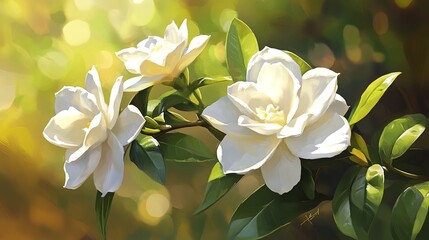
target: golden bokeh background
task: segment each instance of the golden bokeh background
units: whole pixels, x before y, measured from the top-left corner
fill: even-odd
[[[354,103],[369,82],[388,72],[399,71],[404,72],[387,95],[362,124],[360,130],[365,136],[379,130],[383,124],[404,113],[417,112],[428,113],[429,107],[429,44],[428,12],[429,5],[426,1],[400,0],[371,1],[297,0],[126,0],[119,1],[85,0],[0,0],[0,239],[100,239],[94,211],[95,190],[91,178],[77,191],[62,189],[64,180],[63,165],[64,150],[49,144],[42,136],[43,127],[54,114],[54,94],[65,85],[83,86],[86,72],[94,65],[99,71],[106,95],[115,80],[119,75],[130,76],[114,52],[135,45],[149,35],[162,36],[166,26],[174,19],[178,25],[187,17],[190,38],[200,34],[208,34],[212,36],[206,49],[191,67],[192,76],[226,76],[224,41],[231,20],[238,16],[253,29],[262,49],[265,45],[295,52],[314,66],[328,67],[340,73],[339,91],[350,104]],[[157,185],[126,160],[126,174],[123,185],[116,195],[109,220],[108,231],[109,239],[225,239],[228,220],[241,199],[261,182],[257,173],[249,175],[234,190],[205,214],[191,216],[202,199],[206,180],[213,163],[193,164],[167,163],[167,186]],[[311,239],[316,233],[333,240],[342,236],[332,227],[322,233],[313,230],[303,235]],[[307,228],[301,228],[288,234],[301,234]]]

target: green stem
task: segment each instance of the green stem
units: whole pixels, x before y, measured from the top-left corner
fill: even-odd
[[[166,132],[183,128],[199,126],[202,126],[204,122],[200,120],[199,121],[187,123],[184,124],[171,126],[172,125],[160,125],[159,129],[160,129],[162,133]]]
[[[204,109],[204,105],[202,100],[200,96],[195,92],[196,90],[192,92],[192,93],[197,100],[198,102],[199,109],[198,113],[200,113],[197,115],[201,114]]]
[[[142,133],[143,133],[147,135],[158,136],[159,136],[171,131],[184,128],[200,126],[203,126],[204,122],[204,121],[199,120],[195,122],[185,123],[185,124],[170,126],[172,125],[159,125],[158,129],[153,129],[153,131],[145,131],[143,128]]]

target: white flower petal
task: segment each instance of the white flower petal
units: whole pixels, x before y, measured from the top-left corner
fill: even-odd
[[[81,146],[80,147],[73,150],[71,149],[72,152],[68,153],[65,154],[70,156],[65,158],[68,162],[72,162],[77,160],[80,159],[85,152],[92,147],[93,148],[99,145],[103,142],[104,142],[107,136],[106,128],[106,124],[104,119],[102,113],[100,113],[94,117],[91,122],[89,126],[85,137]]]
[[[93,173],[99,163],[101,155],[101,146],[99,146],[86,152],[78,161],[70,162],[66,161],[64,165],[64,169],[66,177],[64,188],[75,189],[82,185],[87,178]]]
[[[245,127],[238,126],[238,119],[241,113],[232,103],[226,95],[214,103],[206,107],[201,115],[208,121],[209,121],[212,126],[223,132],[227,134],[238,135],[255,135],[255,133]]]
[[[247,73],[247,81],[257,82],[258,76],[260,71],[262,67],[265,63],[272,64],[277,63],[281,63],[285,68],[289,69],[294,77],[300,81],[301,81],[301,74],[299,66],[290,56],[283,51],[273,48],[265,47],[264,49],[256,53],[249,61]]]
[[[103,197],[109,192],[115,192],[120,186],[122,182],[124,173],[124,151],[123,147],[117,138],[113,134],[109,134],[106,142],[102,146],[102,155],[99,163],[94,173],[94,182],[97,190],[101,192]]]
[[[297,111],[296,116],[306,113],[312,114],[309,120],[309,124],[313,123],[322,116],[334,100],[336,95],[337,85],[337,78],[338,74],[328,69],[324,68],[316,68],[308,71],[303,75],[302,80],[302,85],[300,94],[299,99],[299,106]]]
[[[266,63],[261,66],[257,80],[257,84],[259,89],[266,94],[270,96],[275,106],[279,106],[281,110],[285,111],[287,122],[288,122],[292,119],[298,107],[299,101],[298,94],[300,87],[300,83],[299,79],[295,77],[293,73],[288,69],[280,61],[275,63]]]
[[[140,68],[140,73],[145,76],[149,76],[161,74],[168,74],[174,69],[180,58],[185,44],[183,43],[178,45],[169,43],[170,42],[165,42],[162,46],[157,48],[150,52],[149,56],[146,60],[141,63]]]
[[[206,35],[199,35],[192,39],[188,47],[185,51],[183,55],[177,68],[180,72],[182,71],[189,65],[199,56],[206,46],[210,38],[210,36]]]
[[[297,136],[301,134],[304,130],[304,129],[307,124],[308,120],[311,115],[312,114],[302,114],[302,115],[298,117],[291,120],[287,125],[283,127],[279,133],[277,135],[278,138],[284,138],[292,136]]]
[[[292,154],[288,149],[285,143],[280,143],[273,155],[261,168],[262,175],[266,184],[268,188],[275,192],[282,194],[289,192],[300,180],[301,176],[301,164],[300,159]]]
[[[272,155],[281,140],[279,140],[275,137],[259,136],[250,137],[246,136],[242,136],[226,135],[220,144],[217,150],[217,156],[225,174],[234,173],[243,174],[261,167]]]
[[[145,120],[141,113],[140,113],[139,109],[132,105],[130,105],[122,111],[117,120],[115,125],[112,130],[118,140],[123,146],[132,142],[136,138],[144,124]]]
[[[149,77],[159,75],[166,75],[170,74],[170,69],[166,68],[164,65],[160,65],[150,60],[145,60],[147,61],[143,61],[140,66],[140,71],[143,76]],[[165,61],[166,57],[167,56],[162,56],[159,58],[163,60],[160,61]],[[164,63],[163,63],[161,64],[166,64]],[[154,56],[153,54],[152,57]]]
[[[89,150],[90,146],[82,145],[81,146],[74,148],[70,148],[66,150],[65,157],[66,162],[73,162],[77,161]]]
[[[199,36],[193,39],[188,49],[185,51],[188,40],[187,20],[185,19],[179,29],[174,21],[166,27],[164,38],[154,36],[150,36],[138,44],[136,48],[130,48],[121,50],[117,54],[125,63],[127,68],[130,72],[142,75],[141,77],[149,78],[161,76],[166,81],[170,81],[177,77],[201,52],[207,42],[208,38],[207,36]],[[135,84],[125,84],[126,89]]]
[[[97,145],[101,143],[106,139],[107,135],[106,136],[107,133],[106,128],[107,128],[105,120],[103,115],[100,113],[93,118],[88,128],[88,131],[83,142],[83,145],[89,146],[93,146]]]
[[[50,119],[43,132],[43,134],[46,140],[53,144],[61,147],[66,148],[78,147],[82,142],[85,136],[84,128],[90,119],[82,113],[73,107],[71,107],[67,110],[63,110]]]
[[[124,82],[123,87],[125,92],[137,92],[152,86],[159,83],[163,82],[166,75],[158,75],[154,76],[142,76],[134,77],[129,79]]]
[[[349,108],[345,100],[341,95],[337,94],[336,93],[335,98],[331,105],[329,106],[328,111],[332,111],[337,113],[342,116],[344,116],[348,110]]]
[[[137,49],[148,54],[150,54],[152,48],[153,50],[154,46],[161,45],[164,43],[164,39],[160,37],[156,36],[149,36],[149,37],[143,40],[137,44]]]
[[[68,110],[71,106],[84,114],[89,116],[93,116],[99,111],[97,105],[96,101],[95,96],[84,89],[80,87],[64,87],[55,94],[55,112],[58,113],[64,110]]]
[[[256,108],[260,108],[261,107],[265,109],[269,104],[273,104],[271,98],[264,93],[260,91],[255,83],[251,82],[242,82],[240,81],[228,86],[227,95],[230,100],[240,111],[242,113],[252,118],[257,118],[256,112]]]
[[[165,65],[166,67],[170,72],[173,78],[178,76],[181,72],[182,71],[178,71],[178,65],[180,64],[182,56],[186,46],[186,42],[184,41],[175,46],[175,48],[167,55],[166,59],[166,63]]]
[[[176,44],[181,42],[184,40],[183,37],[179,31],[178,27],[177,26],[173,20],[172,23],[167,26],[165,31],[164,38],[167,41],[171,43]],[[182,28],[183,24],[184,23],[186,27],[186,21],[185,19],[181,26]]]
[[[181,35],[183,41],[184,39],[187,44],[188,40],[188,32],[187,23],[187,19],[184,19],[179,29],[179,35]]]
[[[96,101],[100,111],[104,113],[107,109],[107,106],[104,99],[104,95],[102,89],[99,76],[97,71],[94,66],[93,66],[91,70],[87,72],[86,79],[86,90],[94,95],[96,99]]]
[[[299,136],[286,138],[285,141],[293,154],[301,158],[312,159],[332,157],[344,151],[350,144],[350,138],[351,132],[350,127],[346,119],[334,112],[328,111],[316,122],[312,125],[305,128],[304,132]]]
[[[133,47],[132,48],[128,48],[120,50],[121,51],[116,52],[116,54],[120,60],[124,62],[126,69],[130,72],[136,74],[140,74],[140,66],[142,62],[146,59],[148,55],[147,53]]]
[[[238,118],[238,122],[239,126],[246,127],[252,130],[257,133],[264,135],[271,135],[277,133],[282,127],[281,125],[274,123],[267,123],[256,121],[244,115],[242,115]]]
[[[121,101],[122,100],[123,92],[123,88],[122,77],[118,77],[112,88],[110,96],[110,100],[108,108],[108,112],[109,122],[108,128],[111,129],[114,127],[119,114]]]
[[[172,79],[179,74],[176,70],[181,57],[182,57],[182,53],[185,46],[185,42],[175,45],[168,43],[163,46],[157,50],[152,52],[148,59],[142,62],[140,66],[140,73],[144,76],[150,76],[163,74],[170,75]]]

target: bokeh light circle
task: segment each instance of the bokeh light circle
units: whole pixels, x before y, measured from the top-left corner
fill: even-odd
[[[90,28],[88,23],[82,20],[80,20],[76,19],[69,22],[63,27],[63,32],[64,40],[69,44],[75,46],[81,45],[87,42],[90,38],[91,33]]]

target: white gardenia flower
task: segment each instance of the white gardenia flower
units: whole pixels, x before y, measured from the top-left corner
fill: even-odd
[[[63,87],[56,95],[55,109],[56,115],[50,119],[43,132],[44,137],[51,143],[60,147],[66,148],[65,161],[64,167],[66,178],[64,187],[70,189],[77,189],[93,172],[94,184],[104,197],[108,192],[114,192],[118,189],[122,182],[124,171],[124,147],[137,137],[145,121],[139,110],[134,106],[130,105],[120,113],[120,105],[123,93],[122,79],[118,78],[114,84],[111,92],[109,106],[105,102],[97,70],[93,67],[86,76],[86,90],[80,87]]]
[[[213,126],[227,134],[218,146],[217,155],[225,173],[231,173],[244,174],[252,170],[260,168],[266,185],[273,191],[282,194],[288,192],[299,182],[301,175],[301,164],[299,158],[312,159],[331,157],[340,153],[349,146],[351,132],[348,122],[343,116],[347,112],[348,107],[344,99],[336,93],[337,87],[337,73],[325,68],[316,68],[308,71],[302,76],[298,65],[286,52],[266,47],[251,58],[248,65],[246,82],[237,82],[228,87],[227,96],[221,98],[204,110],[203,115]]]
[[[132,73],[142,75],[127,80],[124,84],[125,91],[136,92],[159,83],[171,81],[179,75],[201,53],[209,40],[210,36],[206,35],[200,35],[192,39],[187,48],[188,38],[187,22],[185,18],[179,29],[174,21],[166,27],[164,38],[155,36],[151,36],[137,44],[137,48],[131,47],[115,53],[125,64],[128,71]]]

